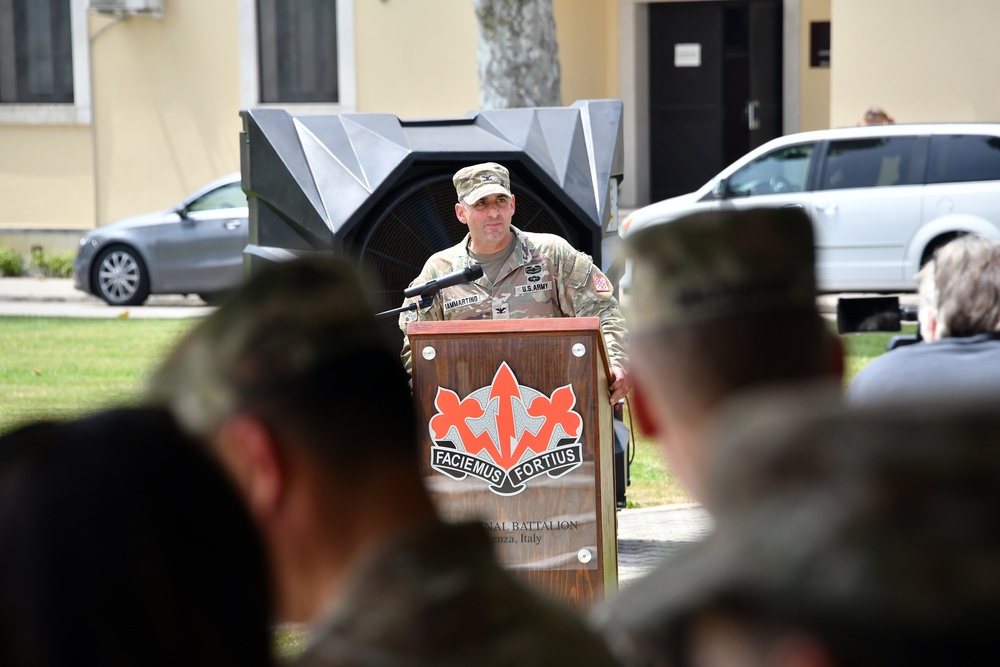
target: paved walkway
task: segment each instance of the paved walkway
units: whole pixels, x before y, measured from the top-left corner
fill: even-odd
[[[115,317],[158,318],[203,316],[213,310],[195,295],[152,295],[142,307],[112,307],[95,297],[74,289],[72,279],[20,277],[16,278],[0,278],[0,315],[23,315],[53,317]],[[838,294],[819,295],[817,302],[820,311],[830,317],[835,316]],[[917,294],[900,294],[901,305],[916,305]]]
[[[5,277],[0,279],[0,316],[66,317],[83,318],[111,318],[166,319],[196,317],[204,316],[214,310],[196,296],[170,295],[151,295],[145,305],[133,307],[112,307],[96,297],[74,289],[72,279],[48,278]]]
[[[706,536],[714,526],[712,519],[699,504],[677,504],[654,507],[621,510],[618,515],[619,582],[623,587],[651,569],[665,557]]]

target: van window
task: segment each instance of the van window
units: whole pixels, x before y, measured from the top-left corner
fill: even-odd
[[[917,141],[915,137],[885,137],[874,139],[858,139],[831,142],[821,180],[820,190],[906,185],[918,182],[910,170]]]
[[[927,183],[961,182],[993,180],[1000,180],[1000,137],[980,135],[940,135],[931,138]]]
[[[810,158],[815,145],[810,143],[785,147],[763,155],[732,174],[727,180],[728,195],[734,197],[743,197],[770,194],[801,192],[805,190]]]

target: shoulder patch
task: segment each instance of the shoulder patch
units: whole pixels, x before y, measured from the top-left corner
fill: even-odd
[[[568,255],[566,259],[566,267],[568,271],[567,278],[567,282],[570,287],[574,289],[583,289],[587,287],[588,280],[591,275],[591,271],[594,267],[589,256],[584,253],[573,250]]]
[[[595,272],[593,276],[593,283],[595,291],[601,293],[608,293],[612,291],[611,288],[610,281],[602,274]]]

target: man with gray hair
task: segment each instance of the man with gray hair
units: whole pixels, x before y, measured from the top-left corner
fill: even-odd
[[[924,266],[918,275],[920,290],[920,331],[925,343],[899,348],[874,359],[855,376],[847,391],[848,401],[858,404],[932,396],[1000,394],[1000,243],[973,234],[959,238],[940,248],[931,262]]]

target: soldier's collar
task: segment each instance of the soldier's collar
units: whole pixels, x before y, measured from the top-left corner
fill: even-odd
[[[528,263],[531,259],[531,255],[528,240],[524,233],[515,226],[511,224],[511,230],[514,232],[519,251],[516,265],[521,266]]]

